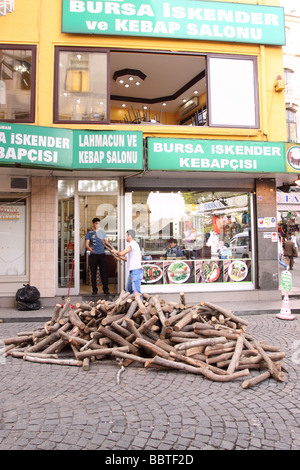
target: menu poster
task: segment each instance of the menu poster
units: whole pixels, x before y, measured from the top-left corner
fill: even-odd
[[[195,283],[194,261],[189,261],[178,260],[174,261],[164,262],[164,278],[165,284],[174,284]]]
[[[236,260],[224,260],[224,282],[251,282],[251,259],[238,259]]]
[[[163,262],[157,261],[154,262],[150,262],[143,265],[144,276],[143,277],[142,284],[148,285],[149,284],[163,284]]]
[[[201,261],[196,261],[196,283],[206,283],[223,282],[223,261],[213,260],[203,260]]]

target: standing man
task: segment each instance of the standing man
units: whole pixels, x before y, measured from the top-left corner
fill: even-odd
[[[115,251],[118,255],[123,256],[127,255],[128,268],[129,272],[128,280],[126,290],[132,294],[136,292],[141,294],[141,282],[143,278],[143,269],[141,263],[141,251],[139,246],[135,239],[135,230],[128,230],[126,233],[126,239],[128,246],[124,250],[120,251]]]
[[[107,269],[106,260],[105,250],[102,241],[107,238],[105,232],[99,228],[100,219],[96,217],[92,221],[93,225],[93,229],[88,232],[85,238],[86,242],[86,249],[91,252],[90,257],[91,278],[92,282],[93,295],[96,295],[98,291],[97,286],[97,268],[99,264],[100,274],[103,286],[103,290],[104,294],[109,294]]]
[[[294,261],[294,257],[297,257],[298,255],[298,251],[295,246],[293,241],[292,241],[290,236],[288,240],[287,241],[287,237],[285,235],[284,240],[282,245],[283,247],[283,252],[285,257],[289,258],[289,266],[290,270],[293,270]]]

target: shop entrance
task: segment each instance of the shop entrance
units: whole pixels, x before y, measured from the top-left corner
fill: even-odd
[[[58,238],[57,295],[92,295],[92,290],[90,264],[90,253],[85,246],[85,236],[92,227],[92,219],[97,217],[101,220],[98,228],[104,231],[109,242],[117,249],[118,243],[118,230],[119,216],[118,212],[119,188],[119,180],[66,180],[58,180]],[[106,261],[108,274],[109,288],[110,293],[117,293],[119,289],[118,282],[119,276],[117,263],[111,254],[106,250]],[[97,272],[98,293],[102,294],[103,290],[100,273]]]
[[[108,188],[112,189],[111,184],[117,182],[107,182],[107,193],[94,195],[86,194],[79,195],[79,209],[80,231],[80,261],[79,265],[80,277],[80,295],[87,295],[92,293],[90,262],[90,252],[85,247],[85,237],[89,230],[93,229],[92,222],[93,218],[98,217],[100,220],[99,228],[105,232],[110,243],[117,248],[117,213],[118,215],[117,205],[118,199],[117,194],[113,194],[114,191],[110,192]],[[106,250],[106,261],[108,274],[109,290],[112,293],[118,293],[118,265],[112,255]],[[97,285],[99,294],[103,294],[102,282],[98,266],[97,273]],[[101,184],[106,183],[102,181]]]

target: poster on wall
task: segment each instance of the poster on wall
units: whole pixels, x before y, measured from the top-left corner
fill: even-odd
[[[224,282],[247,282],[251,281],[251,260],[241,259],[237,260],[224,260]]]
[[[194,263],[193,261],[175,260],[173,261],[168,261],[164,263],[164,278],[165,284],[179,284],[177,285],[188,283],[195,283]]]
[[[16,276],[25,275],[25,219],[26,207],[21,205],[7,204],[0,206],[0,276]]]
[[[203,260],[201,261],[196,261],[196,283],[210,283],[223,282],[223,262],[215,260]]]

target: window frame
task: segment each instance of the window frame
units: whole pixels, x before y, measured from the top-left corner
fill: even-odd
[[[29,116],[28,118],[18,119],[1,119],[0,117],[0,122],[21,123],[34,123],[36,114],[36,75],[37,71],[36,67],[37,45],[23,45],[25,44],[20,45],[16,44],[14,45],[8,44],[4,44],[0,43],[0,50],[30,50],[32,55],[31,56],[31,63],[30,86],[30,92],[31,90]]]
[[[207,111],[208,115],[207,120],[207,126],[211,128],[232,128],[255,129],[260,129],[260,113],[259,102],[258,73],[257,56],[252,56],[239,54],[235,55],[229,54],[212,54],[208,53],[207,56]],[[248,60],[252,61],[253,65],[253,80],[254,103],[255,109],[254,107],[255,122],[254,126],[249,126],[234,124],[216,124],[212,123],[211,112],[212,101],[211,88],[211,79],[210,60],[215,58],[219,59],[242,60]]]
[[[93,125],[98,124],[110,124],[110,49],[103,48],[97,47],[86,47],[64,46],[55,46],[54,57],[54,71],[53,110],[53,124],[89,124]],[[65,52],[98,53],[102,53],[106,54],[107,60],[107,78],[106,76],[107,84],[106,90],[107,94],[107,111],[105,120],[65,120],[59,119],[59,58],[60,52]]]

